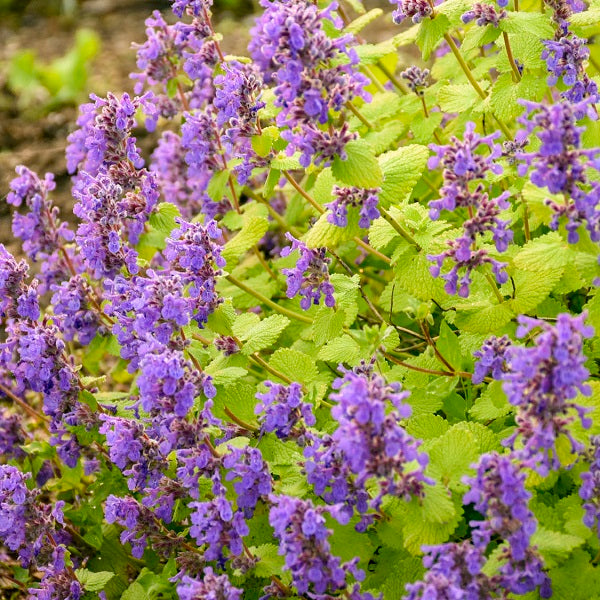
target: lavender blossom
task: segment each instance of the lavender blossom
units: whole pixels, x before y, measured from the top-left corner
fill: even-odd
[[[419,96],[424,96],[424,89],[429,86],[430,73],[430,69],[421,69],[416,66],[412,66],[401,72],[401,77],[407,80],[408,86],[413,92]]]
[[[261,431],[270,433],[274,432],[278,438],[285,439],[292,437],[300,437],[305,431],[304,425],[315,426],[316,420],[310,404],[302,401],[302,392],[301,385],[295,382],[287,386],[267,380],[263,382],[268,389],[267,393],[257,393],[256,398],[260,401],[255,408],[255,414],[259,415],[259,421],[261,425]]]
[[[461,20],[466,24],[475,20],[478,26],[483,27],[489,25],[498,28],[500,20],[505,19],[508,13],[504,10],[497,12],[494,5],[475,2],[473,8],[462,15]]]
[[[327,218],[329,222],[339,227],[346,227],[348,223],[347,216],[348,207],[355,207],[360,208],[359,217],[359,227],[366,229],[370,226],[372,221],[380,217],[380,213],[377,207],[379,188],[371,189],[363,189],[354,187],[344,188],[337,186],[333,186],[333,193],[335,197],[334,201],[325,205],[331,211]]]
[[[24,260],[17,262],[13,256],[6,249],[3,244],[0,244],[0,316],[19,317],[36,321],[40,315],[37,290],[37,280],[28,286],[25,282],[30,268]]]
[[[333,510],[328,507],[316,506],[309,500],[302,500],[287,496],[271,496],[272,506],[269,515],[269,521],[275,532],[275,536],[280,540],[280,554],[284,554],[286,569],[291,572],[292,582],[301,596],[308,593],[329,594],[345,588],[348,575],[352,575],[357,579],[362,579],[365,575],[357,569],[358,558],[342,564],[340,558],[332,554],[328,539],[332,532],[326,528],[324,514]]]
[[[505,374],[507,355],[512,343],[507,335],[500,337],[492,336],[485,341],[480,350],[476,351],[473,356],[478,359],[475,366],[472,380],[474,384],[478,384],[482,382],[487,375],[491,373],[492,378],[496,380],[502,380]]]
[[[23,458],[27,455],[21,447],[25,443],[27,439],[20,416],[17,414],[11,414],[4,410],[0,409],[0,456],[19,459]]]
[[[600,436],[596,435],[591,438],[591,447],[590,451],[591,457],[589,470],[581,474],[582,484],[579,491],[579,496],[585,501],[583,505],[585,512],[583,520],[584,524],[588,527],[595,530],[600,539]]]
[[[200,581],[186,576],[183,577],[177,587],[177,593],[180,600],[241,600],[244,591],[233,586],[226,575],[216,575],[211,567],[206,567]]]
[[[319,305],[321,294],[325,295],[325,305],[331,307],[335,306],[334,288],[329,279],[329,264],[332,260],[326,257],[326,248],[310,249],[302,242],[293,237],[290,233],[286,233],[286,237],[293,245],[282,250],[281,256],[285,257],[295,250],[301,254],[294,269],[282,269],[282,273],[287,276],[287,297],[292,298],[299,294],[302,298],[300,302],[301,309],[308,310],[312,304]]]
[[[432,4],[427,0],[390,0],[391,3],[397,5],[397,9],[392,13],[393,19],[396,24],[399,24],[407,18],[411,18],[412,22],[416,24],[421,22],[423,19],[431,16],[433,12]]]
[[[581,135],[584,129],[576,125],[577,118],[591,111],[591,98],[575,104],[565,101],[548,106],[543,104],[521,101],[525,108],[525,115],[518,120],[525,128],[521,136],[536,133],[541,142],[538,152],[518,153],[516,157],[524,162],[518,166],[519,175],[524,175],[531,169],[530,180],[540,188],[547,187],[551,193],[562,193],[566,199],[565,203],[546,202],[552,209],[554,216],[550,225],[552,229],[558,229],[560,218],[565,217],[569,243],[576,243],[579,239],[578,229],[582,225],[586,227],[592,241],[600,241],[600,212],[597,207],[600,200],[600,184],[594,180],[590,181],[585,173],[589,169],[598,169],[600,149],[587,150],[581,149]]]
[[[590,374],[584,365],[586,359],[582,351],[583,339],[593,335],[593,329],[584,325],[585,313],[576,317],[564,313],[559,315],[554,326],[545,321],[520,316],[517,337],[524,337],[538,327],[542,331],[536,338],[536,345],[531,347],[512,346],[508,350],[507,372],[504,376],[503,388],[511,404],[518,407],[516,418],[517,427],[515,433],[504,443],[514,448],[517,440],[523,445],[515,452],[518,457],[544,476],[551,469],[558,469],[561,465],[556,448],[557,439],[563,435],[569,439],[574,453],[581,451],[583,446],[573,438],[568,426],[575,418],[569,412],[576,411],[584,427],[589,427],[592,421],[586,417],[586,409],[573,402],[578,393],[588,395],[592,392],[585,382]]]
[[[39,567],[43,574],[39,588],[28,588],[29,598],[36,598],[39,600],[78,600],[83,596],[84,592],[80,583],[76,578],[73,569],[66,569],[65,559],[66,549],[64,545],[59,545],[52,549],[52,556],[51,561],[48,565]]]
[[[510,454],[502,456],[495,452],[482,455],[477,466],[476,477],[464,479],[470,487],[463,500],[465,504],[473,503],[476,510],[485,516],[484,520],[471,521],[473,544],[483,553],[494,536],[509,543],[503,551],[502,557],[506,562],[499,568],[501,588],[516,594],[524,594],[539,588],[541,598],[549,598],[552,594],[549,577],[543,572],[543,564],[537,552],[530,544],[530,540],[537,527],[537,522],[528,505],[531,494],[524,489],[526,475],[521,466],[514,463]]]

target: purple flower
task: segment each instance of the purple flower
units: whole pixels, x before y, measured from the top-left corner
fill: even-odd
[[[585,510],[583,521],[588,528],[595,529],[598,536],[600,539],[600,436],[594,436],[591,438],[590,463],[590,467],[588,471],[581,474],[582,484],[579,491],[579,496],[585,501],[583,507]]]
[[[355,207],[360,208],[359,215],[359,226],[366,229],[370,226],[372,221],[380,217],[380,213],[377,207],[379,188],[373,189],[363,189],[354,187],[344,188],[337,186],[333,186],[334,201],[325,205],[330,211],[327,218],[329,222],[339,227],[346,227],[348,223],[347,216],[348,207]]]
[[[6,249],[3,244],[0,244],[0,315],[13,318],[18,317],[25,319],[37,320],[40,315],[37,290],[37,280],[28,286],[25,282],[30,268],[24,260],[17,262],[12,255]]]
[[[240,479],[234,482],[233,486],[237,496],[237,507],[242,510],[246,518],[250,518],[253,514],[258,500],[262,498],[266,499],[272,490],[272,482],[270,473],[259,449],[248,447],[242,449],[229,447],[229,452],[223,460],[223,466],[229,470],[225,479],[229,481]]]
[[[578,393],[588,395],[592,392],[585,382],[590,374],[584,365],[586,359],[582,351],[583,339],[593,335],[593,329],[584,325],[585,313],[576,317],[564,313],[559,315],[554,326],[545,321],[520,316],[517,337],[525,337],[538,327],[542,330],[536,338],[536,345],[529,347],[511,346],[507,351],[507,371],[504,376],[503,388],[511,404],[518,407],[516,418],[517,427],[515,433],[504,443],[513,447],[517,438],[523,447],[515,451],[516,455],[544,476],[551,469],[558,469],[560,464],[556,448],[557,438],[563,434],[570,440],[574,454],[582,449],[582,445],[574,439],[567,426],[575,419],[570,413],[576,410],[584,427],[589,427],[592,421],[584,415],[587,411],[572,401]]]
[[[475,123],[468,122],[462,141],[453,136],[449,145],[440,146],[433,144],[429,146],[436,154],[429,159],[428,168],[435,168],[442,163],[444,184],[441,189],[442,198],[429,202],[431,220],[437,220],[442,209],[454,211],[458,208],[467,208],[469,217],[463,224],[463,236],[448,241],[449,249],[438,255],[429,255],[428,259],[435,263],[430,269],[432,276],[441,276],[446,282],[445,289],[447,293],[468,297],[472,270],[486,264],[491,264],[497,282],[501,284],[508,280],[508,276],[504,270],[505,264],[491,258],[486,250],[475,248],[478,237],[490,232],[498,252],[504,252],[513,238],[513,233],[508,227],[510,221],[499,219],[500,211],[509,208],[508,199],[511,193],[505,192],[493,200],[489,197],[482,182],[472,185],[478,180],[484,180],[488,171],[498,174],[502,172],[502,167],[494,162],[502,153],[501,147],[494,142],[499,132],[483,137],[475,132]],[[446,259],[453,262],[453,266],[448,273],[440,275]],[[482,146],[488,146],[490,153],[486,156],[477,151]]]
[[[492,378],[496,380],[502,380],[505,374],[507,355],[508,351],[512,343],[507,335],[500,338],[493,336],[487,339],[479,350],[472,355],[478,359],[475,364],[474,372],[472,380],[473,384],[478,384],[482,382],[487,375],[491,373]]]
[[[593,180],[589,181],[585,171],[589,169],[597,169],[600,163],[598,157],[600,149],[585,150],[581,148],[581,135],[584,129],[576,125],[577,119],[591,111],[591,98],[575,104],[565,101],[550,105],[521,101],[525,108],[525,115],[518,120],[526,129],[520,133],[522,137],[535,132],[541,143],[539,150],[535,152],[517,154],[517,158],[523,161],[518,168],[519,175],[524,175],[531,169],[530,180],[540,188],[547,187],[551,193],[563,194],[566,200],[564,203],[546,202],[555,214],[549,227],[557,230],[561,217],[566,217],[569,243],[576,243],[579,239],[578,228],[584,224],[593,241],[600,241],[600,211],[597,207],[600,201],[600,184]],[[592,110],[591,116],[595,118]]]
[[[363,363],[358,367],[351,371],[339,366],[344,376],[335,380],[332,387],[339,391],[331,395],[331,399],[337,402],[331,412],[339,425],[330,438],[315,439],[314,447],[307,447],[304,454],[309,459],[305,466],[309,483],[315,484],[315,493],[320,495],[328,486],[331,490],[330,499],[336,502],[346,502],[345,514],[352,513],[346,507],[356,505],[360,512],[366,512],[367,506],[358,490],[366,490],[374,479],[379,486],[368,506],[378,509],[384,496],[391,495],[406,499],[424,496],[424,485],[432,482],[423,474],[428,461],[427,455],[418,451],[419,443],[400,425],[400,421],[409,417],[411,413],[411,407],[404,402],[410,392],[401,391],[398,383],[388,383],[373,371],[373,363]],[[342,491],[348,494],[347,498],[340,497]]]
[[[281,2],[260,0],[265,11],[251,31],[252,38],[249,49],[253,59],[263,72],[266,81],[275,80],[275,104],[282,109],[277,116],[277,125],[290,127],[281,136],[289,142],[287,151],[291,154],[297,150],[302,151],[302,164],[306,166],[313,160],[318,164],[343,151],[344,142],[351,138],[345,133],[333,133],[328,137],[319,134],[319,126],[328,122],[330,111],[339,112],[345,104],[357,96],[367,100],[371,97],[363,90],[369,81],[357,70],[358,56],[350,46],[354,39],[350,34],[331,38],[325,32],[325,22],[341,29],[342,23],[332,15],[333,5],[322,11],[314,4],[301,0],[285,0]]]
[[[485,27],[483,26],[491,25],[497,28],[499,25],[500,20],[506,18],[507,14],[506,10],[497,11],[493,5],[475,2],[472,9],[462,15],[461,19],[465,24],[475,20],[478,26]]]
[[[482,455],[477,466],[477,473],[475,477],[464,479],[470,487],[463,500],[465,504],[474,504],[475,509],[484,516],[484,520],[471,521],[473,545],[483,553],[494,536],[509,543],[503,551],[502,557],[507,561],[499,568],[501,589],[517,594],[524,594],[540,587],[540,597],[547,598],[552,595],[549,578],[543,571],[543,564],[535,549],[530,544],[530,540],[537,527],[537,522],[528,505],[531,494],[524,489],[526,474],[521,465],[514,464],[512,455],[502,456],[495,452]]]
[[[292,582],[300,595],[311,594],[331,594],[346,587],[346,581],[349,574],[361,580],[364,574],[357,569],[358,558],[343,564],[338,556],[332,555],[328,539],[332,532],[326,527],[324,514],[333,512],[331,507],[316,506],[309,500],[302,500],[287,496],[271,496],[272,507],[269,514],[269,521],[280,543],[279,553],[285,557],[285,568],[291,572]]]
[[[325,296],[325,305],[331,307],[335,306],[334,288],[329,279],[329,266],[331,259],[326,257],[326,248],[309,249],[304,243],[293,237],[290,233],[286,233],[287,238],[293,245],[285,248],[281,251],[281,256],[286,257],[296,249],[300,255],[294,269],[281,269],[287,280],[287,297],[292,298],[299,294],[302,298],[300,303],[301,309],[308,310],[312,304],[318,305],[322,294]]]
[[[423,19],[432,16],[433,10],[431,3],[427,0],[390,0],[391,3],[397,5],[397,9],[392,13],[393,19],[396,24],[400,24],[405,18],[411,18],[413,23],[420,23]]]
[[[0,456],[8,458],[21,458],[25,457],[25,453],[21,446],[27,441],[27,435],[24,430],[21,418],[18,414],[11,414],[4,410],[0,409]]]
[[[262,431],[269,433],[273,432],[281,439],[301,436],[305,431],[304,425],[312,426],[316,423],[311,404],[302,401],[302,389],[300,384],[293,382],[288,387],[268,380],[263,382],[268,389],[267,393],[257,393],[256,398],[260,401],[255,408],[255,412],[259,417]]]
[[[412,66],[401,72],[401,77],[407,80],[410,89],[419,96],[423,96],[425,88],[429,86],[430,70],[428,69],[421,69],[416,66]]]
[[[462,542],[452,542],[435,546],[423,546],[422,550],[427,553],[423,560],[424,566],[428,569],[422,581],[405,585],[408,593],[402,600],[415,600],[436,599],[461,600],[465,599],[480,600],[491,598],[495,587],[492,579],[481,572],[485,559],[482,549],[475,547],[468,541]]]
[[[205,567],[201,580],[192,579],[188,576],[183,576],[180,582],[177,586],[177,592],[179,600],[241,600],[244,591],[233,586],[225,574],[217,576],[211,567]]]
[[[72,569],[67,569],[65,563],[65,557],[66,549],[64,545],[59,545],[53,548],[51,555],[51,563],[39,568],[43,573],[39,588],[28,588],[29,598],[35,598],[39,600],[78,600],[83,596],[84,592]]]

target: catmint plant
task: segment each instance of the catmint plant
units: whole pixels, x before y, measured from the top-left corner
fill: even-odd
[[[232,39],[219,33],[219,14],[211,0],[176,0],[149,15],[131,54],[131,88],[90,95],[68,135],[64,171],[71,176],[69,192],[61,179],[20,165],[3,196],[12,211],[12,237],[0,248],[0,597],[57,600],[303,598],[310,600],[569,598],[587,600],[597,596],[600,471],[598,397],[600,244],[598,112],[598,9],[594,3],[569,0],[475,2],[394,0],[390,11],[366,10],[360,2],[260,1],[249,27],[250,46],[231,55]]]

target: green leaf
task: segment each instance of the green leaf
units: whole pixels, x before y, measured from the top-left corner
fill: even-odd
[[[456,335],[444,320],[441,323],[440,327],[439,338],[436,345],[440,353],[450,364],[456,370],[460,369],[462,361],[462,357],[458,340]]]
[[[270,366],[288,377],[292,380],[305,384],[307,384],[315,380],[318,375],[318,370],[314,361],[311,357],[304,353],[294,349],[286,348],[279,348],[272,356],[269,362]]]
[[[440,485],[427,488],[423,500],[413,498],[406,506],[404,513],[404,546],[412,554],[422,554],[422,545],[433,545],[445,542],[456,528],[461,516],[446,490]]]
[[[431,414],[422,414],[409,420],[406,428],[408,433],[414,437],[423,440],[434,439],[441,436],[448,431],[450,425],[444,418],[439,415]]]
[[[511,71],[503,73],[497,80],[492,89],[490,99],[490,105],[497,117],[504,121],[511,121],[523,112],[523,107],[517,100],[524,99],[532,101],[540,100],[547,88],[545,79],[536,73],[524,73],[520,81],[515,84]]]
[[[557,232],[550,232],[535,239],[527,243],[514,258],[514,264],[517,268],[522,269],[535,273],[554,269],[558,269],[566,267],[573,253],[566,241],[563,240]]]
[[[445,486],[457,491],[463,489],[462,477],[471,472],[473,463],[477,462],[479,455],[479,449],[473,434],[461,428],[452,427],[443,435],[428,444],[428,454],[430,458],[430,462],[427,473]]]
[[[413,414],[417,416],[422,414],[433,413],[442,408],[444,399],[453,391],[457,384],[458,378],[438,378],[423,386],[413,387],[411,395],[407,400],[413,410]],[[417,358],[406,361],[417,366],[422,366],[418,356]],[[432,367],[437,366],[437,359],[431,358]]]
[[[261,135],[256,135],[252,137],[251,142],[253,148],[257,155],[264,158],[270,154],[273,144],[273,142],[279,138],[279,129],[274,126],[270,126],[262,129]]]
[[[345,316],[343,311],[330,308],[323,305],[319,309],[315,315],[311,331],[313,340],[318,347],[322,346],[328,342],[341,335],[343,327]]]
[[[345,363],[351,365],[355,365],[359,359],[360,353],[360,348],[356,341],[350,336],[345,334],[341,336],[330,341],[319,350],[318,357],[320,360],[338,363]]]
[[[303,240],[309,248],[328,247],[335,248],[340,244],[350,240],[364,232],[358,225],[359,217],[359,208],[350,206],[348,210],[348,223],[346,227],[340,227],[329,222],[328,219],[329,211],[321,215],[318,221],[311,227],[303,238]]]
[[[437,94],[437,100],[442,111],[452,113],[465,111],[471,109],[476,103],[483,101],[476,90],[469,84],[449,84],[441,87]],[[480,88],[484,89],[488,86],[488,82],[484,81],[479,81]]]
[[[510,301],[511,306],[514,312],[518,314],[525,314],[536,308],[541,302],[549,296],[551,292],[559,281],[563,273],[563,267],[558,267],[551,270],[540,270],[533,273],[526,271],[517,271],[513,278],[515,290],[515,298]]]
[[[269,578],[273,575],[279,575],[282,573],[284,566],[284,557],[278,554],[279,547],[274,544],[264,544],[257,547],[251,547],[250,549],[251,553],[259,559],[259,560],[254,569],[255,576]]]
[[[169,202],[162,202],[158,204],[156,211],[152,212],[149,217],[149,223],[151,227],[167,236],[178,226],[175,219],[181,216],[181,214],[177,206]]]
[[[478,309],[460,312],[458,312],[454,323],[458,329],[469,332],[486,334],[491,333],[499,333],[506,324],[514,317],[514,313],[506,302],[487,306]]]
[[[367,188],[372,188],[380,186],[383,180],[383,175],[372,148],[367,142],[361,139],[356,139],[346,143],[345,150],[348,159],[342,160],[338,155],[334,158],[332,166],[333,175],[341,182],[348,185]]]
[[[337,308],[343,310],[345,315],[344,325],[348,327],[354,322],[358,313],[358,302],[360,279],[358,275],[354,275],[351,277],[341,274],[331,274],[330,281],[334,286],[335,291],[334,295]]]
[[[207,193],[214,202],[220,202],[224,198],[230,174],[228,170],[222,170],[224,171],[219,171],[213,174],[210,179],[207,188]]]
[[[104,589],[106,585],[115,575],[114,573],[106,571],[98,572],[93,572],[86,569],[77,569],[75,572],[78,580],[83,586],[85,590],[93,592],[96,591],[100,591]]]
[[[531,544],[536,547],[544,559],[545,564],[550,567],[555,565],[569,556],[574,549],[582,545],[586,541],[580,537],[546,529],[538,526],[531,538]]]
[[[247,251],[255,245],[264,235],[268,229],[269,225],[267,218],[256,216],[251,216],[244,224],[242,228],[237,235],[228,241],[223,248],[222,253],[223,258],[227,261],[227,269],[231,269]]]
[[[549,574],[552,581],[553,600],[594,600],[592,593],[596,590],[600,589],[600,568],[593,566],[590,561],[590,555],[582,549],[576,549],[568,559],[558,567],[550,570]]]
[[[600,7],[596,6],[597,7],[591,7],[586,10],[569,16],[570,28],[575,33],[580,36],[587,37],[598,33],[598,23],[600,23]]]
[[[490,421],[504,416],[508,414],[512,408],[507,399],[502,389],[502,383],[498,381],[493,381],[486,387],[481,395],[475,402],[469,412],[475,419],[484,422]]]
[[[243,339],[247,340],[242,350],[242,354],[249,355],[269,347],[274,344],[280,335],[290,322],[288,318],[282,315],[272,315],[264,319],[257,324],[245,331]]]
[[[290,170],[301,169],[302,165],[300,164],[299,159],[300,154],[296,154],[292,156],[280,155],[275,158],[271,162],[271,168],[279,170]]]
[[[546,13],[518,11],[520,12],[508,12],[506,18],[500,20],[499,24],[499,28],[503,31],[510,34],[517,34],[523,36],[534,37],[538,39],[551,39],[554,34],[554,29],[550,20],[550,14]]]
[[[345,27],[344,31],[349,33],[356,34],[358,33],[368,25],[382,15],[383,11],[379,8],[375,8],[360,16]]]
[[[443,37],[446,32],[450,29],[451,25],[450,21],[446,15],[439,14],[433,19],[426,18],[420,24],[416,40],[417,43],[422,52],[423,59],[428,60],[431,53]]]
[[[408,199],[417,183],[425,170],[429,154],[429,150],[424,146],[412,144],[381,155],[378,160],[383,176],[383,181],[379,198],[380,203],[386,208],[391,204],[398,204]]]

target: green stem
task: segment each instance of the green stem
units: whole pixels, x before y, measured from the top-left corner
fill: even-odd
[[[238,417],[226,406],[224,409],[225,414],[235,423],[248,431],[252,431],[256,432],[260,430],[257,426],[251,424],[243,420]]]
[[[289,384],[293,383],[295,381],[273,367],[266,362],[258,353],[253,353],[249,358],[262,367],[267,371],[276,377]],[[302,385],[302,390],[305,394],[307,390],[304,385]]]
[[[357,107],[352,104],[349,100],[346,104],[346,106],[365,126],[369,129],[374,129],[373,124],[361,113]]]
[[[245,292],[251,295],[277,312],[296,320],[307,323],[313,323],[313,319],[287,309],[279,305],[275,302],[251,288],[230,274],[225,277],[229,282]]]
[[[379,206],[379,209],[383,217],[394,229],[397,233],[409,243],[414,246],[419,251],[421,251],[421,247],[415,239],[383,208]]]
[[[491,273],[485,272],[485,276],[497,299],[499,304],[501,304],[505,301],[499,290],[496,283],[492,277]]]
[[[521,81],[521,75],[517,66],[513,55],[511,46],[507,32],[503,32],[503,38],[505,43],[505,47],[510,65],[517,82]]]
[[[487,95],[479,85],[451,36],[445,32],[444,37],[454,55],[470,83],[482,100],[486,99]],[[504,123],[495,116],[494,113],[491,113],[494,118],[505,135],[508,139],[512,139],[512,135]]]

